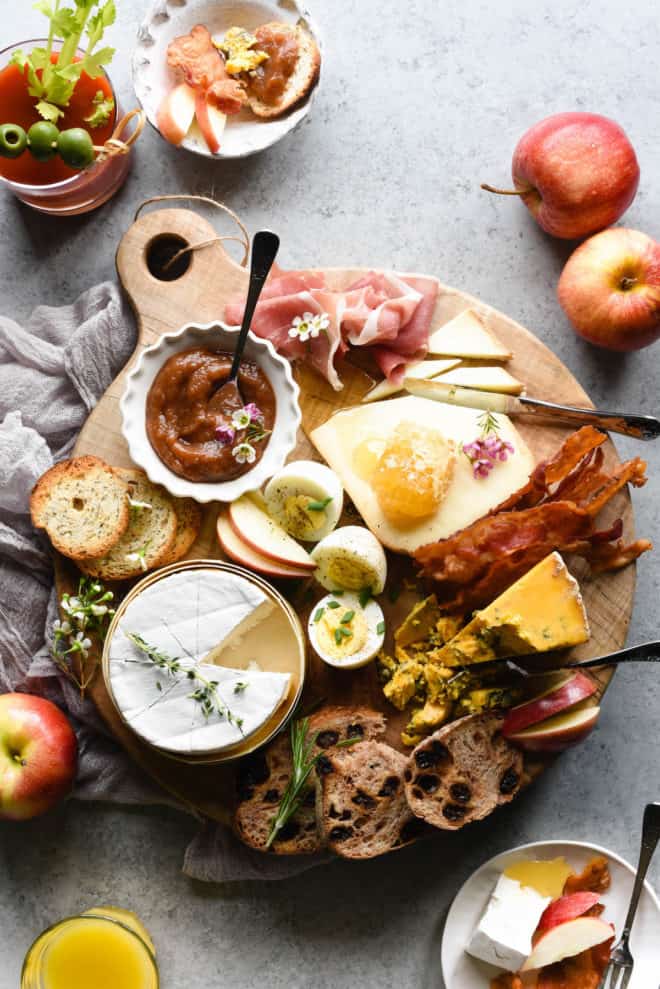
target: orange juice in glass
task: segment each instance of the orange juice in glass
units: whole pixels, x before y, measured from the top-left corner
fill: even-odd
[[[159,989],[159,979],[154,947],[148,933],[135,915],[127,911],[109,907],[98,907],[78,916],[66,918],[43,932],[30,948],[24,962],[21,978],[21,989]]]

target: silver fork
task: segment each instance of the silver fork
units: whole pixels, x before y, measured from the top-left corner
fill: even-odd
[[[629,940],[646,874],[660,837],[660,803],[651,803],[646,806],[644,815],[641,845],[638,866],[628,912],[621,937],[612,949],[608,966],[597,989],[626,989],[633,972],[634,961],[629,946]]]

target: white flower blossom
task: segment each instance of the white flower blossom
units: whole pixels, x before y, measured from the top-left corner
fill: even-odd
[[[129,504],[132,509],[140,510],[144,509],[147,510],[152,510],[152,506],[150,503],[133,498],[129,495],[127,495]]]
[[[69,635],[72,631],[72,627],[69,621],[65,620],[61,621],[58,619],[53,622],[53,629],[55,634],[59,634],[64,636]]]
[[[289,337],[293,338],[297,338],[302,342],[307,342],[308,340],[318,338],[321,332],[326,332],[330,325],[330,319],[327,313],[312,314],[311,312],[305,312],[302,317],[298,316],[293,319],[293,323],[288,332]]]
[[[247,408],[244,407],[233,412],[232,417],[232,426],[237,430],[244,430],[250,425],[251,419],[251,415]]]
[[[145,546],[136,551],[126,554],[125,558],[128,562],[135,563],[139,563],[142,570],[146,572],[148,568],[146,562],[145,557],[147,546]]]
[[[238,464],[251,464],[255,462],[256,456],[256,450],[249,442],[242,442],[232,449],[232,454]]]

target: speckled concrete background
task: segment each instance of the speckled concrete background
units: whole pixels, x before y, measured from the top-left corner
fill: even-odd
[[[557,306],[554,286],[571,246],[545,238],[517,202],[489,199],[477,184],[506,181],[512,148],[527,126],[548,113],[577,107],[611,115],[626,127],[640,158],[643,182],[625,223],[660,238],[660,91],[657,80],[657,11],[653,0],[639,0],[634,9],[610,0],[513,0],[501,5],[478,0],[319,1],[313,7],[325,41],[324,84],[312,116],[298,133],[267,153],[237,165],[207,163],[172,149],[150,131],[141,139],[135,170],[121,194],[98,214],[59,223],[22,208],[5,194],[0,201],[0,305],[6,314],[21,320],[37,302],[65,303],[94,282],[113,276],[114,249],[141,199],[156,193],[191,192],[214,194],[237,210],[252,230],[265,223],[281,232],[283,265],[361,264],[427,271],[488,301],[532,329],[560,355],[598,404],[657,413],[660,346],[624,358],[595,351],[575,338]],[[647,667],[621,672],[606,699],[601,726],[585,745],[567,754],[532,790],[498,816],[459,835],[363,865],[335,864],[283,883],[214,888],[193,884],[179,875],[183,848],[195,829],[190,819],[160,810],[129,811],[71,804],[28,826],[0,826],[0,988],[16,989],[23,953],[34,934],[54,919],[95,903],[109,902],[136,910],[152,930],[158,946],[165,989],[258,986],[262,989],[339,989],[400,987],[440,989],[439,938],[443,913],[461,882],[488,856],[524,841],[559,837],[593,840],[635,859],[643,803],[660,795],[659,670]],[[660,554],[642,559],[630,643],[658,637]],[[119,0],[120,18],[112,33],[120,52],[112,72],[126,106],[133,102],[127,56],[146,5],[145,0]],[[660,445],[639,451],[650,457],[651,482],[634,496],[640,534],[659,537]],[[0,1],[2,46],[39,33],[40,19],[26,2]]]

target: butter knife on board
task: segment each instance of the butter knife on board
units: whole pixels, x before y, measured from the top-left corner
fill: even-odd
[[[660,420],[652,416],[602,411],[561,405],[526,396],[515,396],[450,385],[434,379],[421,379],[406,377],[403,382],[404,389],[412,395],[446,403],[512,416],[524,414],[558,420],[579,426],[592,425],[605,431],[617,433],[642,440],[651,440],[660,436]]]

